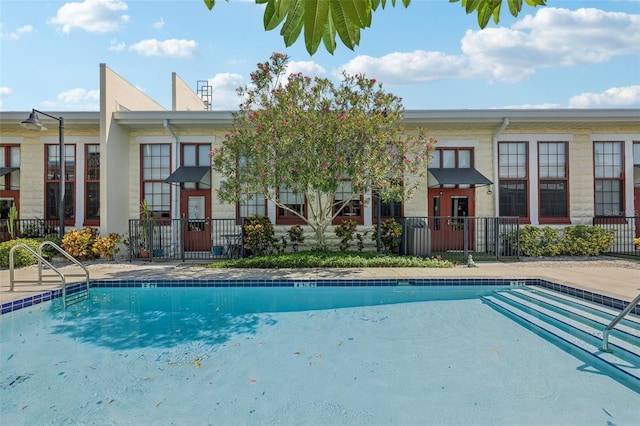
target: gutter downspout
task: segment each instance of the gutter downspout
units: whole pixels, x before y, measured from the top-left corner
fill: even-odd
[[[495,187],[493,192],[494,196],[494,212],[496,217],[499,216],[499,190],[498,183],[499,179],[498,150],[498,137],[505,129],[509,124],[509,117],[504,117],[502,122],[499,128],[494,132],[492,136],[493,156],[493,180]]]
[[[170,185],[171,189],[172,207],[171,218],[180,218],[180,185]],[[164,129],[170,134],[173,139],[173,143],[172,152],[173,156],[175,164],[179,164],[179,160],[178,155],[179,149],[178,138],[170,126],[169,119],[164,119],[163,124]],[[176,234],[172,232],[172,238],[170,250],[170,255],[173,256],[175,252],[177,243],[174,239]]]

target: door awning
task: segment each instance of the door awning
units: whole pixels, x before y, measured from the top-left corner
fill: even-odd
[[[442,185],[451,185],[455,184],[462,185],[469,185],[473,187],[485,186],[494,184],[490,180],[483,175],[474,168],[428,168],[428,184],[430,188]]]
[[[164,182],[169,183],[201,182],[201,180],[210,168],[209,166],[181,166],[168,177]]]
[[[9,174],[14,171],[19,170],[19,167],[0,167],[0,177]]]

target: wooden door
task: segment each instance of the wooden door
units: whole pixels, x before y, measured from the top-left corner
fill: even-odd
[[[211,208],[211,196],[210,191],[202,190],[181,190],[181,217],[186,220],[183,222],[184,226],[184,250],[188,252],[199,251],[208,251],[212,249]]]
[[[452,189],[429,189],[430,215],[429,226],[431,234],[431,249],[436,252],[457,251],[465,250],[465,234],[467,237],[467,249],[471,250],[472,246],[474,226],[473,219],[466,219],[474,216],[474,189]]]

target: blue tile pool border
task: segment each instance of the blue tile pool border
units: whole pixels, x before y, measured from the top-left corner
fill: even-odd
[[[122,288],[213,287],[348,287],[383,286],[534,286],[538,286],[618,310],[624,309],[629,302],[592,292],[537,278],[410,278],[402,279],[395,278],[391,279],[301,279],[297,280],[283,279],[245,279],[239,280],[217,279],[170,279],[96,280],[90,280],[90,288]],[[59,298],[63,295],[61,289],[57,289],[2,304],[0,314],[2,315]],[[69,295],[85,289],[85,283],[70,285],[66,288]],[[630,311],[640,316],[640,304]]]

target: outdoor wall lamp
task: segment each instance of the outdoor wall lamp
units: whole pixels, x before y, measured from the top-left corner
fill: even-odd
[[[59,161],[60,165],[59,182],[59,225],[59,234],[61,239],[65,233],[65,161],[64,138],[64,117],[57,117],[35,109],[32,109],[32,111],[27,119],[21,122],[20,125],[24,128],[30,130],[43,131],[47,130],[38,117],[37,113],[58,121],[59,123]]]

